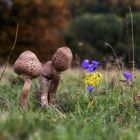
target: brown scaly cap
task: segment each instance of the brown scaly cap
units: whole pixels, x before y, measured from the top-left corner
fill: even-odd
[[[17,74],[22,75],[33,78],[35,78],[41,75],[43,70],[42,67],[42,65],[34,53],[30,51],[26,51],[22,53],[16,61],[14,65],[14,70]]]
[[[43,66],[43,76],[47,78],[52,79],[53,75],[53,73],[54,69],[52,65],[52,61],[50,61],[46,62]]]
[[[62,48],[58,48],[54,55],[52,59],[52,63],[54,67],[56,70],[56,71],[60,72],[65,70],[69,68],[71,64],[73,56],[72,57],[72,53],[71,50],[67,47],[60,47]]]

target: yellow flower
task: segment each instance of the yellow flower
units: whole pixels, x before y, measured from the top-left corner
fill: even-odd
[[[85,76],[84,83],[87,85],[93,86],[93,87],[98,85],[101,79],[103,79],[103,75],[99,72],[96,72],[92,73],[86,73]]]

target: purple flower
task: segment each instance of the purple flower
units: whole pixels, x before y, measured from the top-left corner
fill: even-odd
[[[94,71],[97,67],[99,63],[98,61],[92,61],[91,65],[88,59],[85,59],[82,63],[82,68],[88,70],[88,72],[91,72],[89,73],[93,72],[94,72]]]
[[[94,60],[93,62],[92,60],[93,70],[95,70],[96,69],[99,63],[99,62]]]
[[[93,64],[89,64],[88,71],[89,73],[90,71],[90,73],[94,71],[94,69]]]
[[[93,92],[94,88],[95,87],[89,86],[88,85],[87,90],[90,94],[91,93]]]
[[[128,72],[124,72],[123,75],[127,80],[132,79],[132,74]]]
[[[88,72],[92,72],[95,71],[99,63],[98,61],[92,61],[92,64],[89,64]]]
[[[84,69],[88,69],[89,67],[89,61],[90,60],[86,59],[82,62],[82,68]]]

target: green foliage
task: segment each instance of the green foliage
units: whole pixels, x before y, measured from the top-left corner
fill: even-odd
[[[85,15],[77,17],[72,23],[70,27],[65,40],[74,51],[76,47],[77,48],[75,52],[80,55],[80,56],[83,60],[84,58],[97,59],[102,60],[104,54],[109,55],[113,55],[111,49],[105,46],[104,43],[106,42],[110,44],[111,44],[117,55],[119,57],[128,58],[125,60],[131,59],[126,63],[129,63],[129,61],[132,61],[132,31],[131,27],[132,25],[130,17],[130,14],[126,14],[126,18],[121,18],[115,15],[110,14],[98,15]],[[140,67],[139,51],[140,51],[139,45],[140,43],[139,36],[140,38],[140,29],[139,25],[140,19],[140,14],[138,13],[133,13],[134,31],[135,54],[136,67]],[[78,46],[79,42],[82,42],[82,46]]]
[[[122,34],[122,24],[120,20],[116,16],[112,15],[85,15],[81,17],[78,17],[73,23],[73,24],[70,29],[71,30],[70,32],[74,34],[75,37],[82,41],[88,42],[92,44],[98,44],[102,43],[101,44],[106,41],[107,42],[113,43],[115,44],[119,39]],[[98,45],[100,46],[102,45]]]
[[[7,84],[0,87],[0,92],[1,96],[0,101],[0,136],[1,140],[15,140],[13,139],[22,140],[20,139],[27,140],[66,140],[93,140],[91,139],[101,140],[105,139],[110,140],[128,140],[132,140],[137,139],[139,135],[140,121],[140,112],[133,105],[131,98],[131,93],[129,87],[126,88],[128,92],[124,92],[124,94],[121,94],[121,90],[118,88],[112,91],[113,90],[108,89],[107,83],[103,83],[100,88],[105,90],[104,95],[100,95],[99,89],[90,95],[85,91],[84,86],[82,82],[82,75],[77,73],[77,71],[72,71],[63,74],[58,91],[58,96],[59,100],[58,102],[59,106],[57,110],[55,107],[50,107],[46,109],[37,107],[36,102],[34,98],[36,91],[36,85],[38,84],[38,80],[34,80],[30,92],[30,101],[29,110],[24,111],[19,108],[18,103],[19,98],[23,84],[22,82]],[[90,104],[90,101],[94,99],[95,104]],[[17,78],[11,74],[11,79],[13,76],[13,81]],[[136,85],[139,86],[139,78]],[[59,112],[62,111],[63,115]]]
[[[110,14],[105,14],[103,15],[86,15],[78,17],[77,17],[71,25],[69,30],[69,34],[76,40],[81,42],[85,42],[86,44],[90,44],[92,50],[88,51],[93,53],[88,57],[92,57],[93,54],[95,54],[95,57],[100,54],[105,53],[107,54],[112,53],[107,47],[105,47],[104,43],[107,42],[112,45],[114,49],[117,48],[116,50],[119,55],[123,54],[125,52],[123,51],[120,52],[121,49],[122,51],[122,44],[120,48],[120,45],[123,34],[123,20],[118,17],[114,15]],[[86,45],[85,50],[85,51],[89,49],[90,49],[89,45]],[[94,51],[95,50],[98,52],[100,53],[94,53]],[[118,52],[117,50],[118,48]]]

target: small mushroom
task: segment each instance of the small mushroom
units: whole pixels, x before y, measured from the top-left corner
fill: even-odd
[[[52,65],[52,61],[50,61],[46,62],[43,66],[43,74],[41,78],[40,87],[40,93],[39,94],[40,98],[40,102],[41,106],[48,106],[48,94],[49,86],[49,82],[52,78],[53,77],[53,73],[54,69]]]
[[[65,70],[69,68],[71,64],[73,56],[71,50],[67,47],[60,47],[62,48],[58,48],[54,55],[52,59],[52,66],[54,67],[52,80],[49,88],[48,97],[49,103],[54,104],[55,104],[56,100],[56,93],[59,83],[60,77],[60,73]]]
[[[22,108],[27,108],[28,106],[28,92],[30,88],[32,81],[33,78],[36,78],[41,75],[43,71],[42,66],[42,65],[34,53],[30,51],[26,51],[22,53],[16,61],[14,65],[14,69],[15,73],[19,74],[17,75],[22,75],[24,79],[25,83],[24,82],[23,90],[21,95],[21,99],[20,103]]]

